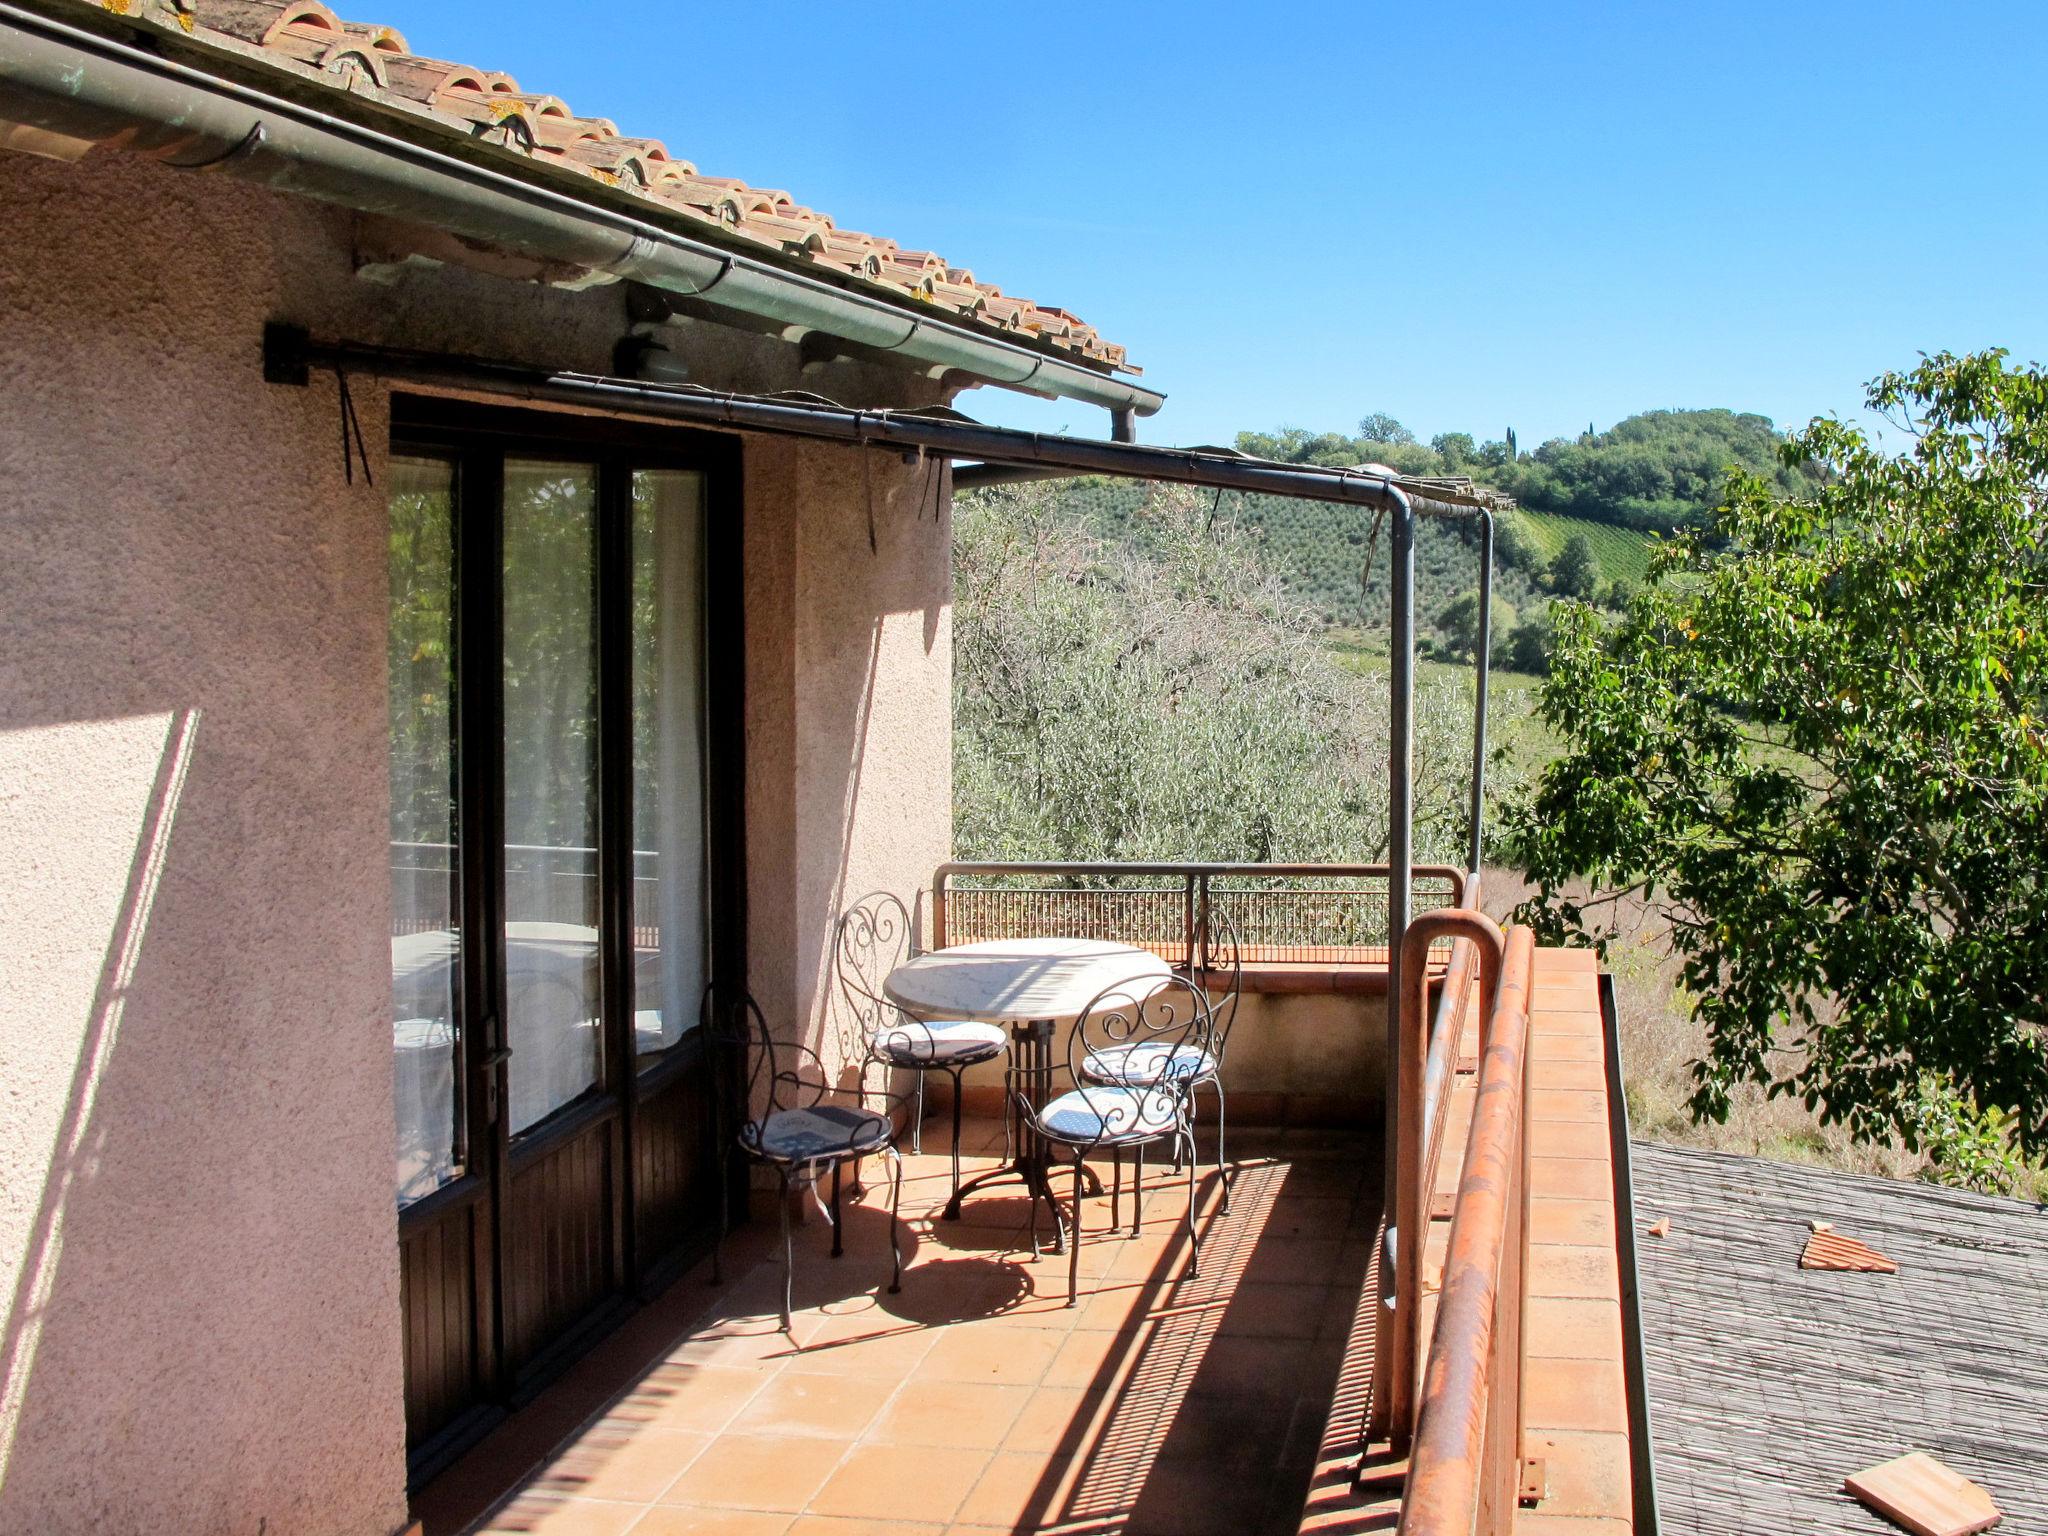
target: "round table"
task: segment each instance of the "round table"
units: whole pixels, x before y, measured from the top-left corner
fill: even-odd
[[[946,948],[913,958],[890,973],[883,988],[893,1004],[917,1018],[1006,1023],[1012,1027],[1012,1076],[1035,1108],[1048,1102],[1053,1071],[1053,1042],[1058,1023],[1075,1019],[1105,993],[1134,982],[1163,981],[1172,974],[1166,962],[1152,951],[1113,941],[1046,937],[983,941]],[[1010,1179],[1021,1181],[1034,1196],[1053,1201],[1047,1176],[1051,1151],[1024,1123],[1019,1123],[1014,1159],[967,1182],[946,1206],[946,1219],[958,1219],[960,1199],[980,1187]],[[1063,1240],[1054,1202],[1055,1252]]]

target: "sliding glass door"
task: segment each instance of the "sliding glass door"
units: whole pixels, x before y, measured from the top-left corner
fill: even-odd
[[[506,1405],[532,1390],[707,1241],[716,1203],[708,1138],[711,1071],[695,1025],[714,954],[739,953],[737,713],[737,546],[711,512],[736,494],[737,457],[724,439],[629,434],[537,415],[397,401],[391,481],[391,700],[393,1032],[408,1421],[416,1478],[430,1474]]]

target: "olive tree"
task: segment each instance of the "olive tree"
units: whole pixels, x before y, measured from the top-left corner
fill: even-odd
[[[960,857],[1113,860],[1371,861],[1384,855],[1389,818],[1386,675],[1353,675],[1335,664],[1315,614],[1289,597],[1262,557],[1255,534],[1219,511],[1217,498],[1181,487],[1150,486],[1132,528],[1114,542],[1097,535],[1056,483],[982,490],[960,498],[955,511],[955,842]],[[1469,690],[1441,682],[1418,692],[1415,778],[1418,858],[1455,857],[1463,836],[1465,773],[1470,740]]]
[[[1814,489],[1788,492],[1785,477],[1736,472],[1708,526],[1671,539],[1622,617],[1608,620],[1584,604],[1562,604],[1541,712],[1565,745],[1512,819],[1512,846],[1539,891],[1523,913],[1551,937],[1610,935],[1604,900],[1641,893],[1660,906],[1709,1045],[1694,1069],[1694,1116],[1725,1120],[1736,1083],[1792,1094],[1863,1139],[1901,1139],[1972,1182],[1995,1183],[2008,1142],[2031,1158],[2048,1146],[2048,896],[2042,851],[2048,848],[2048,672],[2048,376],[1992,353],[1935,357],[1870,385],[1869,402],[1903,434],[1895,453],[1845,421],[1820,419],[1786,441],[1785,459]]]

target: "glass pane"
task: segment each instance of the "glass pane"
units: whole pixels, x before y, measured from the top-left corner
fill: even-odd
[[[666,1049],[697,1023],[705,978],[707,938],[703,772],[703,554],[702,477],[692,471],[642,471],[634,475],[632,501],[632,607],[635,1015],[637,1048],[642,1055]]]
[[[394,457],[390,467],[388,678],[390,721],[390,834],[393,920],[391,934],[398,1198],[404,1203],[428,1193],[462,1172],[457,991],[460,922],[454,786],[452,465],[438,461]]]
[[[598,944],[595,570],[596,566],[596,474],[590,467],[507,461],[504,473],[503,546],[506,1029],[509,1047],[510,1129],[515,1135],[593,1086],[602,1072]]]

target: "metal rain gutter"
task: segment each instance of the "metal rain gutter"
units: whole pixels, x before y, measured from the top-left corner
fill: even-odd
[[[273,323],[263,337],[265,378],[272,383],[304,385],[313,371],[327,371],[685,424],[804,436],[998,463],[1046,467],[1065,474],[1098,474],[1158,480],[1387,509],[1396,517],[1396,537],[1416,514],[1467,519],[1481,514],[1484,504],[1441,489],[1404,487],[1397,477],[1355,470],[1275,463],[1214,449],[1185,449],[1056,435],[984,425],[951,410],[860,410],[802,396],[761,396],[543,368],[494,360],[311,339],[301,328]]]
[[[418,223],[534,257],[623,279],[797,330],[808,330],[991,383],[1147,416],[1161,408],[1164,395],[1052,356],[701,241],[633,216],[208,73],[87,30],[0,2],[0,118],[29,134],[92,144],[113,140],[178,168],[213,170],[294,194]]]

